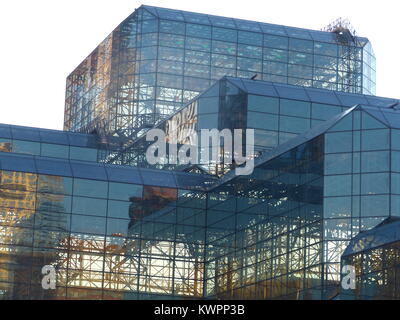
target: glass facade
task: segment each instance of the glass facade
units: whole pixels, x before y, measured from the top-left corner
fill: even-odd
[[[38,156],[4,153],[0,152],[0,278],[1,298],[6,299],[125,299],[144,298],[148,295],[174,294],[194,298],[203,296],[204,215],[198,215],[206,187],[213,182],[212,178],[195,174],[167,172],[119,166],[113,166],[79,161],[45,158]],[[56,290],[43,290],[41,283],[42,275],[41,270],[44,265],[52,265],[56,270]],[[186,205],[194,193],[198,199],[196,209]]]
[[[141,6],[115,29],[67,78],[64,130],[90,132],[95,129],[112,135],[135,137],[176,111],[223,76],[230,76],[249,79],[257,74],[259,80],[335,90],[352,93],[375,94],[375,59],[368,38],[354,37],[345,41],[335,33],[310,30],[181,11],[145,6]]]
[[[342,266],[349,265],[353,266],[355,271],[355,289],[342,289],[340,295],[340,299],[345,300],[363,299],[364,300],[385,300],[400,299],[400,289],[398,277],[399,271],[399,238],[398,234],[399,222],[399,217],[392,217],[385,220],[376,227],[357,236],[351,240],[342,257]]]
[[[357,104],[372,105],[386,107],[394,104],[397,100],[373,96],[338,92],[323,89],[305,88],[291,85],[226,77],[224,77],[176,113],[160,123],[157,127],[165,132],[168,138],[170,127],[176,127],[177,135],[186,130],[193,129],[200,136],[201,129],[244,129],[249,128],[254,130],[255,135],[254,150],[258,156],[263,153],[271,150],[281,144],[331,118],[345,110]],[[111,163],[147,167],[153,167],[147,161],[145,155],[147,147],[154,142],[147,142],[144,134],[133,142],[126,145],[123,151],[110,152],[104,161]],[[230,169],[211,162],[210,164],[201,166],[206,172],[221,174]],[[156,166],[159,168],[183,170],[183,166],[165,164]],[[179,117],[179,126],[174,122]],[[203,151],[200,144],[198,154]]]
[[[1,291],[5,299],[152,299],[156,298],[225,299],[331,299],[340,293],[340,271],[341,257],[358,263],[356,258],[349,256],[347,247],[354,248],[360,231],[370,230],[389,217],[398,217],[400,190],[397,181],[400,122],[397,108],[357,106],[348,109],[258,157],[253,175],[236,177],[233,170],[220,179],[206,175],[147,169],[5,152],[0,152],[1,264]],[[41,267],[52,264],[57,272],[57,289],[48,291],[41,289]]]
[[[141,6],[115,29],[67,78],[64,132],[0,124],[0,298],[5,299],[321,299],[398,299],[400,288],[398,278],[400,195],[400,121],[399,100],[375,96],[375,57],[368,39],[341,33],[308,30],[147,6]],[[144,134],[150,128],[161,128],[166,134],[165,141],[170,143],[175,135],[178,146],[192,144],[188,134],[206,129],[255,129],[255,169],[250,175],[236,175],[236,171],[214,162],[200,165],[149,165],[145,157],[149,143]],[[343,265],[352,265],[356,272],[356,289],[345,291],[341,286]],[[42,286],[44,265],[54,267],[56,288],[46,291]]]

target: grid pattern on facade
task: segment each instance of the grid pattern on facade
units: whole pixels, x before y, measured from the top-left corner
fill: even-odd
[[[122,136],[136,136],[177,110],[224,75],[250,79],[257,73],[259,79],[282,83],[357,93],[375,94],[375,68],[373,52],[367,39],[357,37],[355,42],[343,43],[336,40],[336,34],[213,16],[145,6],[141,6],[114,30],[67,79],[67,86],[64,129],[85,132],[97,131]],[[350,47],[353,54],[349,60],[347,53]]]

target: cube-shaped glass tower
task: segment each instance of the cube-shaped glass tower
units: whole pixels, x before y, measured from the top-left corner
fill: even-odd
[[[269,81],[355,93],[375,94],[375,60],[372,48],[368,39],[354,36],[349,30],[333,32],[323,32],[215,16],[147,6],[141,6],[115,29],[67,78],[64,130],[84,132],[100,131],[107,134],[130,137],[136,136],[174,112],[225,75],[249,79],[253,77]]]

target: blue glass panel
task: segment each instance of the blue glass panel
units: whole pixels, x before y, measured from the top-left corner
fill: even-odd
[[[263,23],[260,23],[260,26],[262,30],[264,33],[280,35],[287,36],[287,34],[284,27],[279,25],[275,25]]]
[[[269,114],[254,112],[248,112],[247,117],[247,128],[254,128],[270,130],[278,130],[278,115]]]
[[[50,157],[63,158],[68,159],[69,155],[69,147],[65,145],[52,144],[42,143],[41,146],[41,155],[43,156]]]
[[[271,113],[275,113],[275,114],[279,113],[279,99],[275,98],[256,95],[248,95],[248,110],[250,111],[254,111]],[[273,89],[273,86],[269,86],[270,89]]]
[[[362,172],[380,172],[389,171],[389,162],[390,164],[389,152],[385,151],[376,151],[374,152],[362,152],[361,155],[361,168]]]
[[[235,19],[235,23],[238,29],[240,29],[255,32],[261,32],[261,30],[258,22],[250,21]]]
[[[337,107],[337,106],[314,103],[312,105],[312,110],[311,117],[313,118],[325,120],[331,119],[333,117],[341,113],[342,112],[341,107]]]
[[[121,182],[138,184],[142,184],[143,182],[140,175],[139,170],[139,169],[131,167],[117,166],[107,165],[105,167],[109,181]]]
[[[362,196],[361,199],[361,217],[382,216],[389,216],[389,196],[377,195],[371,195],[367,196]]]
[[[90,164],[82,162],[74,161],[70,161],[71,166],[73,174],[74,177],[101,180],[107,180],[107,177],[106,172],[103,165],[102,165],[95,163]]]
[[[236,26],[233,20],[234,19],[221,17],[216,16],[208,15],[208,17],[211,22],[213,26],[221,27],[236,28]]]
[[[72,178],[68,177],[64,177],[60,176],[39,174],[38,176],[37,191],[44,193],[61,194],[72,195]]]
[[[75,146],[87,147],[91,147],[96,148],[97,146],[96,136],[94,135],[89,135],[67,132],[68,136],[70,145]]]
[[[303,29],[291,27],[283,27],[287,30],[286,31],[290,38],[291,37],[299,38],[304,39],[312,39],[310,35],[306,29]]]
[[[347,106],[350,107],[359,104],[367,104],[367,101],[364,96],[360,95],[354,95],[340,92],[336,92],[335,91],[336,95],[341,102],[343,106]]]
[[[361,138],[362,140],[362,149],[365,150],[376,150],[389,149],[389,145],[390,139],[389,130],[382,129],[382,130],[364,130],[363,129]]]
[[[68,135],[64,132],[48,130],[44,130],[42,129],[38,132],[40,132],[41,141],[44,142],[49,143],[53,143],[67,145],[69,144],[68,137]]]
[[[217,40],[233,42],[237,43],[237,32],[236,30],[228,29],[223,28],[213,27],[212,31],[213,39]]]
[[[19,140],[13,140],[12,147],[12,152],[19,153],[23,153],[35,155],[40,155],[40,151],[41,145],[40,147],[40,142],[27,141]]]
[[[6,138],[10,139],[12,138],[11,131],[11,127],[9,125],[1,124],[0,125],[0,137],[2,138]]]
[[[306,101],[310,101],[310,100],[306,92],[303,88],[297,88],[293,86],[288,85],[278,84],[275,83],[274,86],[280,97],[289,97],[292,99],[296,99]]]
[[[210,24],[210,22],[207,15],[194,13],[188,12],[182,12],[182,13],[184,17],[187,22],[205,24]]]
[[[176,183],[172,172],[164,172],[160,170],[140,169],[141,174],[143,179],[143,184],[146,185],[157,186],[176,187]]]
[[[68,161],[59,159],[55,159],[45,158],[39,157],[41,158],[36,158],[36,164],[37,172],[41,174],[46,174],[64,176],[70,177],[72,174],[71,168]]]
[[[311,101],[318,103],[334,104],[335,105],[341,106],[341,104],[334,93],[334,92],[326,90],[321,90],[313,88],[307,88],[306,90],[308,94],[310,97]]]
[[[72,213],[79,214],[89,215],[102,216],[106,216],[107,206],[107,200],[103,199],[73,196],[72,207]]]
[[[158,30],[158,20],[156,19],[152,19],[150,20],[146,20],[142,22],[142,33],[157,32]]]
[[[329,154],[325,155],[325,174],[342,174],[351,173],[352,169],[352,153],[344,153],[340,154]]]
[[[21,127],[17,127],[11,126],[11,130],[13,139],[26,140],[31,141],[35,141],[40,142],[40,138],[39,131],[38,129]]]
[[[219,128],[218,125],[218,114],[205,114],[203,115],[199,115],[198,118],[198,128],[201,129],[210,129]]]
[[[325,152],[327,153],[342,152],[351,152],[352,150],[352,132],[336,132],[334,133],[326,133],[325,136]]]
[[[217,113],[219,109],[219,97],[200,97],[198,100],[198,114],[211,113]]]
[[[337,218],[350,217],[351,215],[351,206],[352,200],[351,202],[352,197],[335,197],[331,198],[324,198],[324,218]]]
[[[291,50],[309,53],[312,53],[313,51],[313,42],[311,41],[293,38],[289,38],[289,49]]]
[[[352,191],[352,176],[350,175],[336,175],[332,176],[326,176],[324,179],[324,195],[327,196],[342,196],[351,195]]]
[[[96,234],[104,236],[105,232],[105,227],[106,219],[102,217],[95,217],[79,215],[72,215],[71,228],[71,232],[76,233],[92,234]],[[73,233],[71,236],[74,237]]]
[[[280,116],[280,130],[288,132],[297,133],[301,133],[305,131],[310,128],[310,121],[309,119],[293,117],[285,116]]]
[[[396,150],[400,150],[400,131],[398,130],[392,129],[391,132],[391,148]]]
[[[330,132],[335,131],[341,131],[352,130],[353,128],[353,114],[351,113],[343,117],[338,121],[337,121],[335,125],[331,127],[328,131]]]
[[[71,160],[81,160],[95,162],[97,161],[97,155],[98,151],[97,149],[89,148],[84,148],[71,146],[70,149],[70,156],[69,156]]]
[[[392,151],[391,154],[391,171],[400,172],[400,152],[396,151]]]
[[[369,174],[362,174],[361,177],[361,193],[364,194],[380,194],[389,193],[389,173],[373,173]]]
[[[159,17],[161,18],[175,20],[184,21],[184,18],[181,12],[180,11],[163,8],[155,7],[157,8],[154,8],[158,14]]]
[[[101,198],[107,198],[108,194],[108,183],[104,181],[93,180],[83,179],[79,179],[75,178],[74,181],[74,195],[90,197]]]
[[[310,117],[310,103],[308,102],[294,100],[282,99],[280,101],[280,113],[286,115],[295,116],[306,117]]]
[[[129,221],[130,220],[118,219],[113,219],[109,218],[108,220],[107,218],[107,235],[122,237],[126,237],[128,233]],[[121,244],[122,246],[124,242],[122,238],[120,240]]]
[[[191,36],[205,38],[211,38],[211,26],[202,25],[198,24],[187,24],[186,27],[186,34],[187,36]]]
[[[160,27],[160,32],[171,33],[179,34],[184,35],[185,33],[185,24],[181,22],[166,20],[160,20],[159,22],[160,24],[159,29]]]
[[[308,30],[308,32],[312,38],[313,40],[320,41],[332,42],[335,43],[336,41],[336,35],[333,33],[329,32],[325,32],[313,30]]]
[[[362,113],[362,129],[375,129],[386,128],[386,126],[384,124],[368,114],[369,113],[363,112]]]
[[[238,34],[238,42],[240,43],[258,46],[262,46],[263,42],[263,35],[260,33],[256,33],[243,31],[239,31]]]
[[[254,137],[254,143],[256,146],[260,146],[269,148],[276,147],[278,144],[278,132],[273,131],[259,130],[255,130]],[[266,148],[261,148],[264,149]]]
[[[108,217],[111,217],[123,219],[130,219],[129,213],[129,209],[132,203],[127,201],[121,201],[109,200],[108,203]]]
[[[132,197],[140,198],[142,197],[143,187],[142,185],[135,185],[131,184],[119,183],[110,182],[109,185],[109,198],[112,199],[127,201]]]
[[[176,178],[178,188],[183,189],[193,190],[197,190],[197,189],[201,190],[209,186],[216,181],[211,177],[204,176],[196,174],[189,174],[185,173],[175,172],[175,180]]]
[[[22,171],[36,173],[36,168],[34,160],[32,156],[19,155],[15,155],[4,153],[0,153],[0,167],[2,170],[17,171]]]

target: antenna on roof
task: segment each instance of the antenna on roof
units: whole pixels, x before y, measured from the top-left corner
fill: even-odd
[[[256,79],[258,76],[258,74],[254,74],[251,78],[251,80],[256,80]]]

